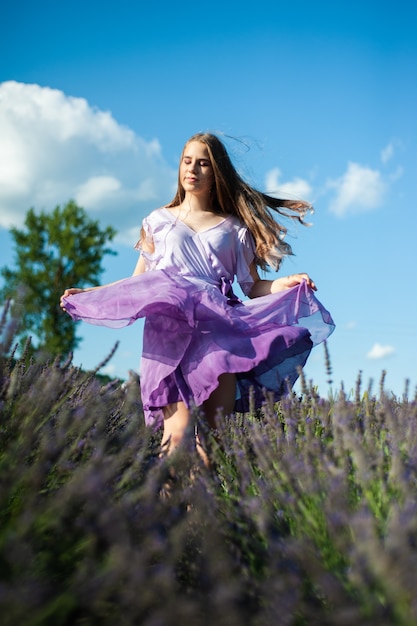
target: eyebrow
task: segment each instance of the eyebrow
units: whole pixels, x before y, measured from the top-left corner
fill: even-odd
[[[196,157],[198,161],[199,160],[203,160],[210,161],[210,160],[208,156],[203,156],[199,157]],[[184,153],[183,158],[187,158],[191,159],[194,158],[190,155],[185,154]]]

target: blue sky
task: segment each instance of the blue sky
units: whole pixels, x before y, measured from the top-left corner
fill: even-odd
[[[73,197],[103,224],[118,228],[117,257],[106,257],[103,283],[131,274],[137,258],[133,248],[143,216],[172,198],[179,154],[186,139],[197,130],[221,132],[237,167],[250,182],[267,191],[284,191],[314,202],[313,228],[293,228],[288,239],[297,255],[285,261],[282,273],[308,271],[318,284],[318,296],[334,316],[337,328],[329,342],[335,387],[353,388],[359,371],[377,387],[383,369],[387,371],[386,386],[400,396],[407,378],[414,389],[417,382],[415,355],[417,344],[415,243],[417,223],[415,206],[416,182],[417,41],[415,37],[416,9],[410,2],[262,2],[159,3],[77,1],[69,3],[17,1],[2,3],[0,53],[0,265],[14,263],[8,227],[21,224],[28,207],[49,210]],[[74,362],[90,368],[100,362],[118,339],[121,344],[107,371],[122,377],[139,366],[142,323],[120,331],[79,326],[83,341]],[[324,394],[328,390],[322,350],[317,347],[304,370]]]

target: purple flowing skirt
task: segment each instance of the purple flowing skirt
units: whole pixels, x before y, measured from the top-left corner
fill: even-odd
[[[189,279],[165,270],[153,270],[106,287],[74,295],[65,299],[66,309],[73,319],[114,328],[126,326],[145,316],[145,321],[141,370],[141,392],[147,425],[160,425],[162,418],[161,408],[171,403],[179,401],[200,406],[218,386],[218,378],[223,372],[236,373],[237,383],[235,411],[248,412],[250,401],[259,407],[265,401],[266,393],[277,401],[294,384],[313,346],[325,340],[334,329],[334,323],[328,311],[323,307],[305,281],[288,290],[242,302],[226,297],[219,287],[197,279]]]

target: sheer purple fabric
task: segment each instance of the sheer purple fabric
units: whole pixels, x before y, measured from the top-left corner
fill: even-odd
[[[233,216],[205,231],[197,233],[175,218],[168,209],[157,209],[144,222],[146,237],[153,239],[156,251],[151,255],[145,253],[147,272],[96,290],[71,296],[66,299],[66,310],[75,319],[119,329],[145,316],[141,377],[141,391],[147,424],[158,426],[163,418],[161,408],[172,402],[181,401],[199,406],[208,398],[217,386],[219,375],[226,372],[237,373],[236,411],[248,411],[250,397],[258,407],[265,401],[265,391],[278,400],[298,378],[298,367],[303,367],[313,346],[325,340],[335,328],[329,313],[317,299],[305,282],[287,291],[242,302],[232,293],[231,284],[235,275],[245,293],[252,285],[249,266],[253,258],[253,242],[246,228]]]

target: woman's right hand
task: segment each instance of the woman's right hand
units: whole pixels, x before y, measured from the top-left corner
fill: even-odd
[[[84,289],[80,288],[66,288],[64,292],[60,299],[60,305],[63,310],[66,311],[65,307],[65,303],[63,302],[63,298],[66,297],[85,291]]]

